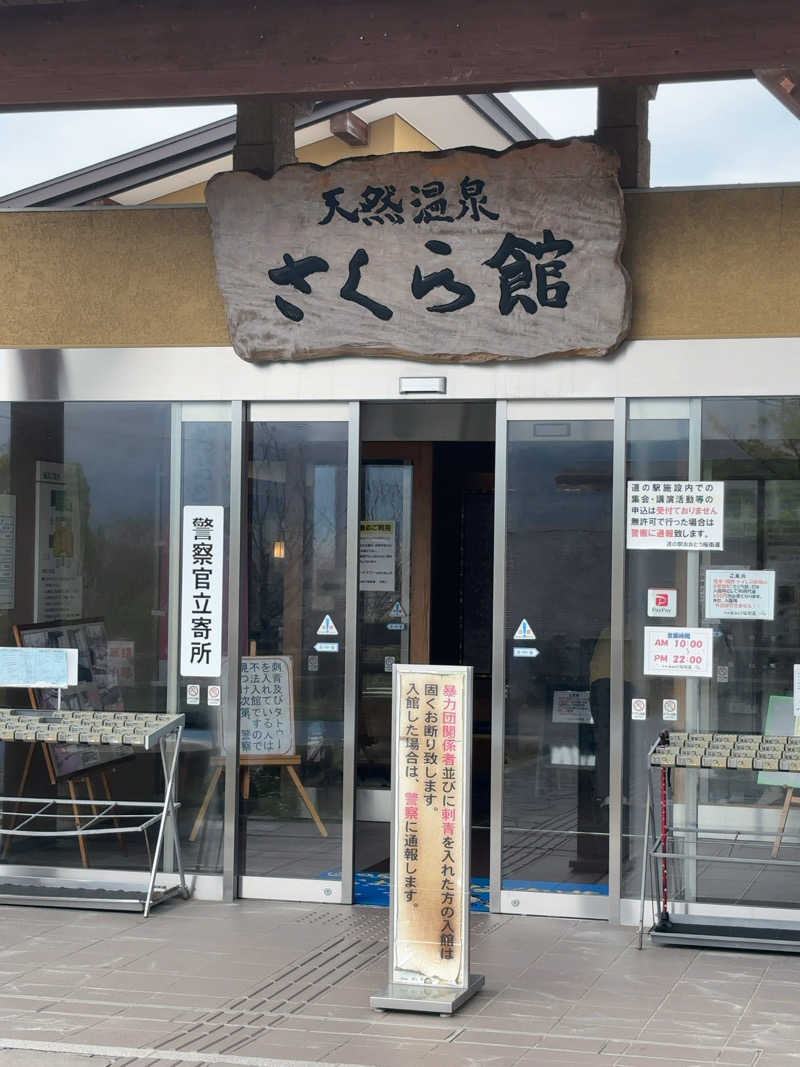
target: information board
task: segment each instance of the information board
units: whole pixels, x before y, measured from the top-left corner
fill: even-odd
[[[721,550],[723,546],[724,506],[724,482],[674,481],[667,482],[645,481],[629,481],[627,487],[627,549],[686,550]]]
[[[288,656],[252,656],[242,658],[240,689],[240,754],[249,756],[270,755],[295,755],[292,658]]]
[[[644,627],[644,675],[679,677],[711,677],[713,662],[713,629],[707,628]]]
[[[709,569],[705,571],[705,618],[726,618],[764,620],[774,620],[775,570]]]
[[[431,985],[466,986],[469,974],[468,935],[469,911],[469,817],[472,705],[472,668],[395,665],[393,675],[393,768],[394,794],[392,866],[393,912],[391,982]]]

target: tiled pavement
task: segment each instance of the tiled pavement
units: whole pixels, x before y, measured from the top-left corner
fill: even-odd
[[[379,1014],[368,1009],[368,997],[386,981],[386,910],[248,902],[232,905],[177,902],[157,908],[149,920],[123,914],[0,907],[0,1067],[198,1067],[255,1067],[285,1063],[436,1067],[655,1067],[717,1064],[721,1067],[800,1067],[800,957],[661,948],[636,951],[633,930],[596,922],[485,915],[473,916],[473,969],[486,974],[486,989],[451,1019],[403,1013]]]

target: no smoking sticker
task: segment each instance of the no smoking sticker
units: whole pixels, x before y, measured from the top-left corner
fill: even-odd
[[[639,721],[646,720],[647,714],[647,701],[642,698],[634,698],[631,702],[631,719]]]

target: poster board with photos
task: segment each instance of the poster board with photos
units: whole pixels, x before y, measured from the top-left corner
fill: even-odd
[[[109,660],[105,622],[102,617],[52,622],[15,625],[13,629],[15,640],[20,647],[40,648],[57,647],[78,649],[78,684],[61,693],[61,707],[70,710],[92,709],[113,712],[125,710],[120,687],[116,684]],[[132,757],[135,749],[127,745],[95,745],[58,743],[48,745],[57,779],[85,773],[97,767]],[[59,706],[57,689],[43,688],[29,691],[32,708],[52,710]]]

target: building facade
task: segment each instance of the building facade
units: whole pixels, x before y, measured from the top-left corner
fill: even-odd
[[[771,697],[793,694],[794,664],[800,660],[800,312],[798,290],[800,189],[796,186],[627,191],[624,260],[634,288],[630,338],[613,355],[474,365],[360,357],[252,366],[234,354],[217,285],[206,209],[194,196],[158,189],[151,202],[81,208],[0,211],[1,386],[0,513],[5,516],[2,640],[78,642],[88,665],[85,699],[138,711],[182,711],[188,719],[179,789],[184,853],[201,895],[376,903],[385,899],[389,858],[391,666],[395,662],[470,664],[475,668],[472,797],[472,876],[476,903],[501,912],[633,920],[639,890],[648,750],[663,728],[765,733]],[[223,661],[219,678],[181,674],[181,543],[184,506],[224,508]],[[665,498],[683,482],[725,483],[724,543],[718,551],[667,551],[627,548],[628,485],[646,483]],[[291,668],[293,761],[238,759],[230,744],[247,716],[227,692],[244,656],[280,658]],[[699,774],[679,801],[702,829],[776,830],[788,784],[758,774]],[[798,904],[798,888],[760,868],[694,863],[677,893],[687,907],[779,909]],[[712,675],[681,678],[647,674],[643,631],[665,617],[681,628],[712,630]],[[774,572],[772,617],[709,617],[708,570]],[[146,799],[160,788],[152,758],[123,754],[105,769],[112,792]],[[29,851],[15,843],[5,862],[29,869],[80,866],[74,843]],[[145,867],[145,852],[121,852],[113,843],[90,854],[91,878]],[[19,789],[26,755],[4,746],[5,793]],[[47,767],[32,761],[28,781],[46,783]],[[668,593],[664,616],[652,611],[657,592]]]

